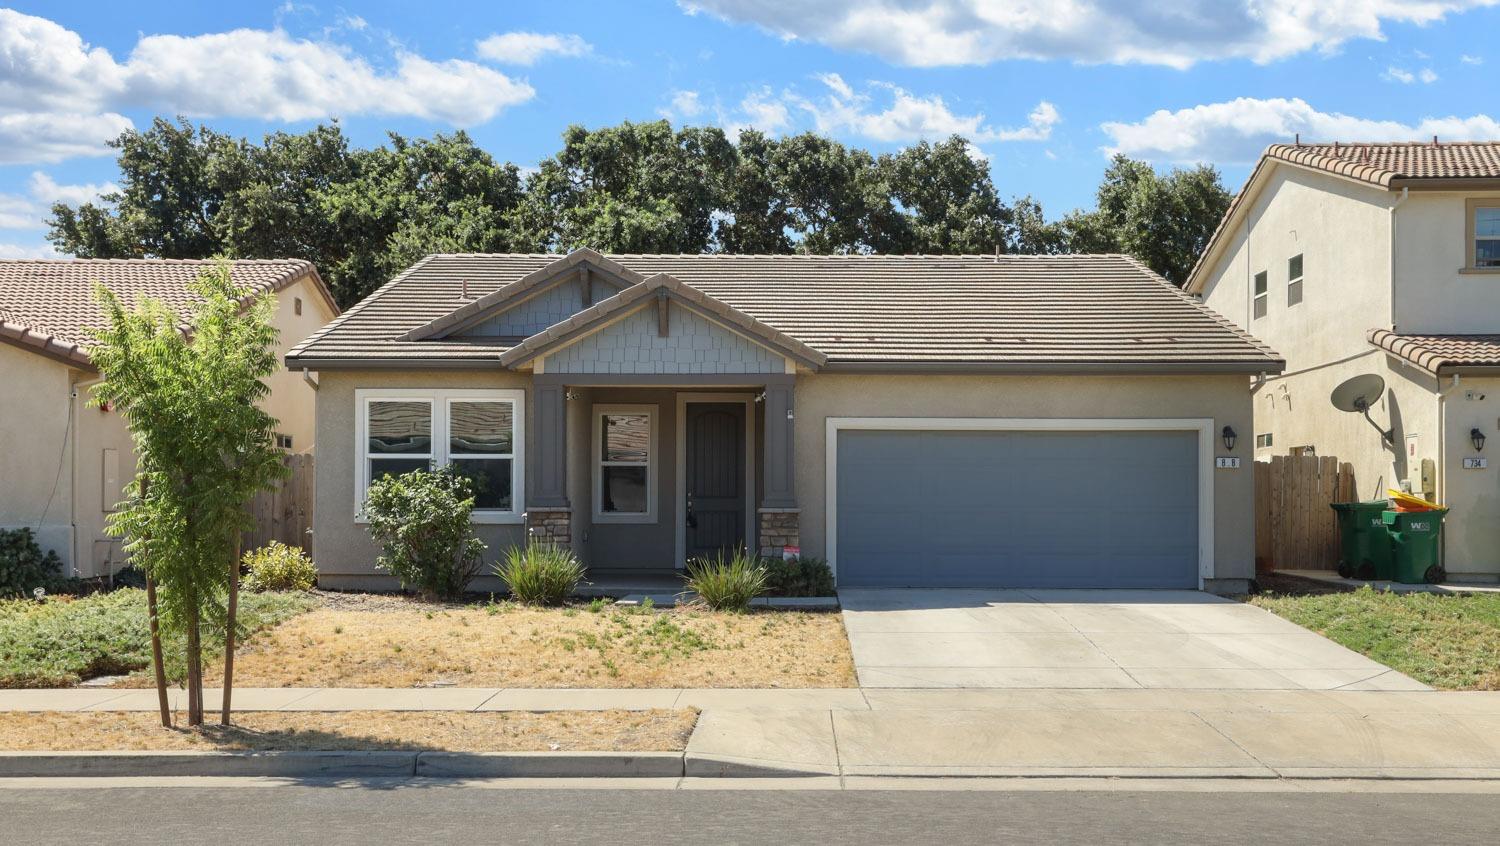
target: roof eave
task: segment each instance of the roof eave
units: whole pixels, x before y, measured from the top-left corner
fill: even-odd
[[[1285,370],[1285,362],[1281,360],[1223,361],[1126,361],[1112,360],[1090,361],[1037,361],[839,360],[828,361],[821,372],[830,373],[955,375],[993,374],[1000,375],[1096,374],[1101,375],[1168,375],[1279,374]]]

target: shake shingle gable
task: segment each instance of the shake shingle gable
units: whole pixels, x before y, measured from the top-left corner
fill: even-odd
[[[1278,355],[1127,256],[774,256],[609,254],[602,257],[644,278],[664,274],[826,357],[829,367],[933,366],[946,364],[960,370],[1011,367],[1017,369],[1099,365],[1165,370],[1280,370]],[[407,340],[419,329],[559,261],[557,254],[430,255],[303,343],[288,356],[289,365],[317,367],[410,366],[496,366],[515,340],[455,336]]]

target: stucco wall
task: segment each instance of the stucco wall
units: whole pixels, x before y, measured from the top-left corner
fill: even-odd
[[[801,536],[803,554],[825,556],[826,422],[828,417],[1213,418],[1215,433],[1227,423],[1243,434],[1251,429],[1251,409],[1248,379],[1238,375],[1186,377],[986,376],[882,376],[821,374],[798,377],[795,396],[796,491],[802,517]],[[1246,459],[1239,470],[1214,470],[1215,579],[1246,579],[1254,577],[1253,508],[1253,477],[1247,440],[1242,438],[1233,454]],[[1128,495],[1129,479],[1104,480]],[[1214,454],[1226,454],[1218,443]]]
[[[1445,382],[1444,419],[1446,451],[1439,474],[1440,498],[1452,508],[1445,530],[1445,564],[1452,577],[1464,580],[1494,581],[1500,574],[1500,378],[1463,377],[1457,389]],[[1488,437],[1484,450],[1475,452],[1471,443],[1470,430],[1477,428]],[[1483,469],[1463,469],[1464,457],[1486,457],[1490,466]]]
[[[624,373],[662,374],[785,373],[786,364],[783,357],[706,319],[674,302],[670,305],[668,338],[659,336],[656,302],[652,302],[627,316],[573,344],[547,356],[544,370],[549,373],[613,374]]]
[[[264,409],[279,420],[277,431],[293,437],[292,453],[305,453],[313,451],[315,426],[315,397],[313,389],[305,383],[300,372],[280,368],[265,380],[272,391],[263,404]],[[278,293],[273,323],[280,333],[275,353],[278,361],[283,361],[286,352],[333,319],[333,314],[311,281],[303,280]],[[302,314],[296,314],[296,302],[299,298],[302,303]]]
[[[1470,274],[1460,273],[1467,259],[1468,232],[1465,199],[1473,197],[1500,197],[1500,192],[1411,193],[1396,213],[1396,292],[1392,322],[1402,333],[1500,333],[1500,275],[1489,273]]]
[[[4,384],[5,396],[0,405],[0,528],[29,527],[36,531],[42,548],[55,550],[70,564],[72,557],[72,530],[69,510],[72,495],[71,462],[72,447],[69,417],[71,382],[75,371],[65,365],[6,343],[0,343],[0,383]]]
[[[1371,327],[1387,327],[1391,321],[1389,204],[1394,201],[1389,193],[1328,176],[1282,166],[1273,172],[1233,237],[1233,245],[1217,262],[1202,293],[1205,304],[1258,337],[1286,358],[1289,372],[1369,351],[1364,332]],[[1288,305],[1288,260],[1299,253],[1305,258],[1302,302]],[[1267,316],[1252,318],[1253,276],[1262,271],[1268,272]]]

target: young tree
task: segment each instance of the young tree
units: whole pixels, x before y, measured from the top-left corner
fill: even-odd
[[[203,724],[202,645],[204,632],[222,625],[226,644],[222,722],[229,724],[241,533],[251,526],[246,502],[286,472],[271,438],[276,421],[258,406],[268,390],[263,379],[276,370],[274,300],[268,294],[246,304],[251,292],[234,284],[227,261],[218,264],[193,283],[198,298],[182,315],[160,302],[145,298],[133,311],[102,287],[97,293],[108,323],[95,333],[91,356],[102,377],[90,402],[111,404],[125,416],[138,454],[138,475],[131,494],[109,518],[109,532],[128,538],[126,549],[157,590],[163,631],[184,641],[189,725]]]

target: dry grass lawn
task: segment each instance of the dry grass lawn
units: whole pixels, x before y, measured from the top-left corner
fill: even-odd
[[[161,728],[155,712],[92,712],[0,713],[0,751],[190,750],[317,751],[344,750],[433,750],[487,752],[550,751],[681,751],[697,719],[692,710],[537,712],[241,712],[234,715],[236,725],[228,728],[212,725],[197,730]]]
[[[235,685],[246,687],[410,687],[445,685],[465,687],[576,688],[731,687],[758,688],[853,687],[855,678],[847,639],[839,614],[770,611],[736,614],[689,608],[664,610],[616,608],[603,604],[544,609],[509,604],[435,606],[404,598],[347,595],[328,600],[328,605],[256,634],[241,647],[236,660]],[[139,673],[131,683],[149,686],[149,677]]]

